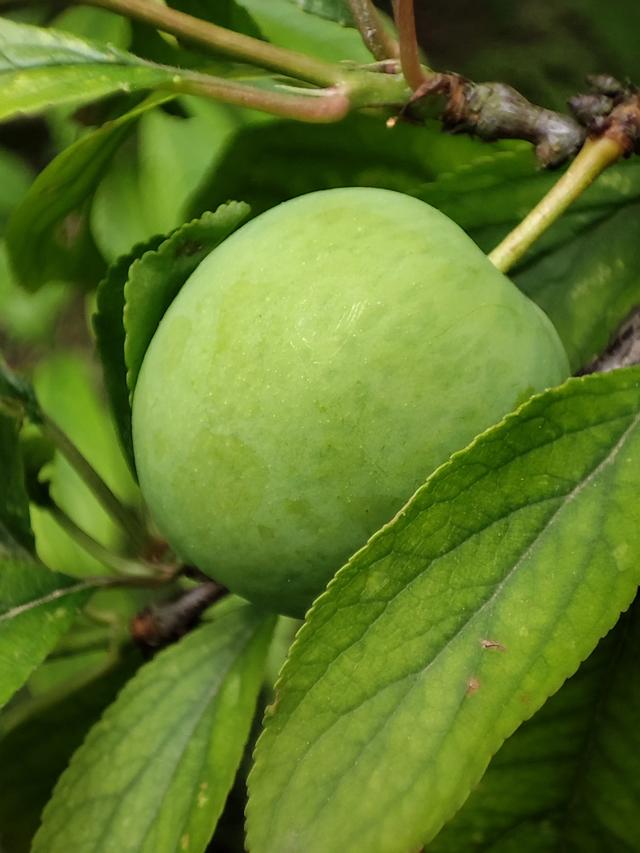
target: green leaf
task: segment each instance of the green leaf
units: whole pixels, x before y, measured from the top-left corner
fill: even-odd
[[[258,38],[262,38],[262,34],[253,19],[241,5],[235,0],[216,0],[215,4],[206,0],[176,0],[172,6],[193,16],[210,21],[220,26]]]
[[[640,299],[640,279],[635,272],[640,261],[640,249],[636,235],[635,220],[640,204],[640,165],[628,162],[607,171],[544,236],[525,257],[512,274],[516,284],[545,310],[558,330],[574,370],[587,364],[604,349],[610,338]],[[440,177],[420,191],[419,197],[439,208],[465,229],[484,250],[489,250],[535,206],[557,179],[556,175],[535,172],[522,156],[502,153]]]
[[[0,558],[3,553],[22,552],[32,553],[34,549],[34,541],[29,518],[29,507],[19,443],[20,419],[5,413],[0,408]]]
[[[96,313],[94,319],[97,346],[101,357],[106,385],[122,445],[134,471],[131,424],[130,393],[133,389],[147,347],[166,309],[189,276],[202,260],[248,216],[249,208],[242,203],[233,202],[222,206],[214,213],[207,212],[199,219],[181,226],[167,238],[157,237],[134,248],[131,254],[116,261],[98,288]]]
[[[187,113],[184,117],[169,114],[161,109],[151,110],[141,116],[136,134],[124,144],[116,154],[98,186],[91,208],[91,225],[94,238],[104,257],[110,262],[129,252],[133,244],[145,242],[155,235],[168,233],[188,219],[187,205],[192,195],[213,166],[223,147],[240,123],[238,111],[226,105],[195,98],[178,99],[175,105]]]
[[[0,560],[0,708],[18,690],[70,626],[79,607],[89,594],[87,584],[76,584],[68,577],[51,572],[35,563],[20,558],[5,558]]]
[[[146,350],[165,312],[187,279],[205,257],[221,243],[249,217],[250,209],[244,202],[230,202],[221,206],[214,212],[206,212],[200,218],[180,227],[154,250],[147,252],[131,265],[124,288],[125,361],[127,368],[127,385],[132,396]]]
[[[242,604],[234,609],[224,609],[215,619],[160,654],[131,680],[76,754],[58,784],[32,848],[33,852],[91,853],[100,850],[134,850],[138,853],[179,850],[204,851],[220,814],[238,766],[253,716],[274,619]]]
[[[56,781],[64,770],[72,754],[81,744],[86,734],[106,707],[114,700],[119,690],[135,671],[139,663],[138,656],[129,651],[124,658],[76,688],[59,695],[54,691],[25,718],[3,735],[0,741],[0,844],[6,853],[28,853],[32,839],[39,825],[41,812],[50,797]]]
[[[338,62],[344,60],[365,64],[371,63],[371,57],[360,36],[356,30],[343,27],[334,21],[308,14],[296,3],[291,0],[237,0],[238,5],[247,10],[266,39],[276,44],[331,61]]]
[[[263,126],[245,128],[235,136],[206,183],[198,193],[191,209],[194,216],[231,198],[243,198],[251,207],[254,215],[285,200],[312,191],[343,186],[368,186],[385,188],[420,196],[423,187],[441,173],[486,157],[487,145],[463,136],[445,136],[434,121],[423,128],[400,123],[390,131],[380,119],[356,114],[335,125],[308,125],[291,121],[275,121]],[[533,157],[526,151],[525,156],[529,171],[534,172]],[[512,145],[497,143],[496,151],[512,151]]]
[[[638,600],[572,678],[549,701],[506,742],[494,758],[483,778],[460,812],[428,847],[429,853],[451,853],[502,850],[504,844],[515,844],[525,824],[533,835],[542,823],[552,829],[552,839],[541,848],[548,853],[634,849],[634,844],[640,836],[640,746],[637,723],[640,707],[640,676],[637,651],[640,640],[640,608]]]
[[[9,151],[0,148],[0,224],[3,225],[10,212],[26,193],[32,180],[31,171],[22,159]]]
[[[0,105],[0,119],[26,113],[38,112],[55,105],[84,103],[117,92],[129,92],[152,88],[171,82],[177,70],[153,65],[131,54],[103,44],[89,42],[63,32],[19,24],[2,17],[0,21],[0,79],[3,95]]]
[[[313,606],[285,665],[250,778],[249,847],[255,853],[293,849],[328,852],[412,850],[433,838],[464,801],[501,743],[569,677],[630,603],[640,580],[640,512],[635,496],[640,486],[640,368],[574,380],[536,397],[439,468],[394,519],[351,559]]]
[[[110,160],[142,114],[170,97],[169,95],[154,95],[126,114],[83,137],[56,157],[38,176],[23,200],[14,211],[10,219],[7,232],[7,247],[17,280],[26,288],[34,290],[50,280],[58,279],[94,283],[101,273],[103,264],[89,235],[83,206],[92,195],[106,170]]]
[[[66,352],[41,360],[34,371],[34,384],[43,409],[70,438],[115,494],[126,504],[135,504],[140,498],[124,458],[92,365],[85,358]],[[116,552],[123,546],[121,529],[106,512],[92,492],[61,453],[56,453],[49,475],[52,498],[79,526],[107,548]],[[74,576],[105,574],[105,567],[78,545],[45,510],[32,506],[32,518],[38,554],[45,564],[52,568]]]

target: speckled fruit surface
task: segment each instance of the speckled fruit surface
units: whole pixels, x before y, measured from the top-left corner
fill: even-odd
[[[147,350],[133,400],[134,448],[141,487],[157,525],[179,555],[246,598],[276,611],[300,615],[350,555],[397,512],[433,469],[534,392],[564,381],[569,371],[565,353],[550,320],[489,262],[473,242],[447,217],[417,199],[381,189],[349,188],[313,193],[282,204],[243,226],[202,262],[171,305]]]

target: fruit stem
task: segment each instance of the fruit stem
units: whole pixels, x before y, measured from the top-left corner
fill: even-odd
[[[127,577],[149,578],[157,575],[152,567],[135,560],[131,560],[113,553],[83,530],[59,507],[55,503],[51,503],[45,508],[60,526],[77,544],[98,561],[120,575]]]
[[[49,417],[43,412],[41,426],[44,433],[55,445],[94,494],[105,510],[119,526],[123,529],[134,548],[139,551],[143,548],[146,541],[146,534],[135,512],[123,505],[118,498],[63,430]]]
[[[609,136],[604,136],[598,139],[588,139],[567,170],[551,189],[517,227],[508,234],[505,238],[488,256],[490,261],[500,270],[506,273],[517,263],[528,250],[561,215],[594,181],[605,169],[617,161],[626,152],[622,144]]]
[[[89,5],[104,8],[150,25],[160,30],[241,62],[245,62],[322,86],[331,86],[342,82],[344,70],[340,65],[334,64],[233,31],[150,0],[73,0],[80,5]]]
[[[398,42],[393,37],[385,28],[378,11],[371,0],[349,0],[349,7],[356,26],[362,37],[364,43],[376,60],[381,60],[398,58],[400,54]]]

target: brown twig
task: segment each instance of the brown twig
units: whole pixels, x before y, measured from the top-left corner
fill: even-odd
[[[399,57],[399,44],[385,28],[378,11],[373,4],[372,0],[349,0],[349,6],[356,26],[360,33],[365,44],[376,60],[394,59]]]
[[[133,618],[130,629],[133,638],[137,644],[147,651],[152,651],[176,641],[197,626],[207,608],[227,594],[227,589],[214,581],[210,580],[193,589],[189,590],[173,601],[147,607]]]

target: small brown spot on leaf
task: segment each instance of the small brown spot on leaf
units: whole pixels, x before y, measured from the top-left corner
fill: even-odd
[[[506,648],[504,645],[497,641],[489,639],[481,639],[480,643],[483,649],[491,650],[495,650],[505,652]]]
[[[480,684],[479,680],[475,677],[470,677],[467,682],[467,695],[472,695],[476,693],[480,688]]]

